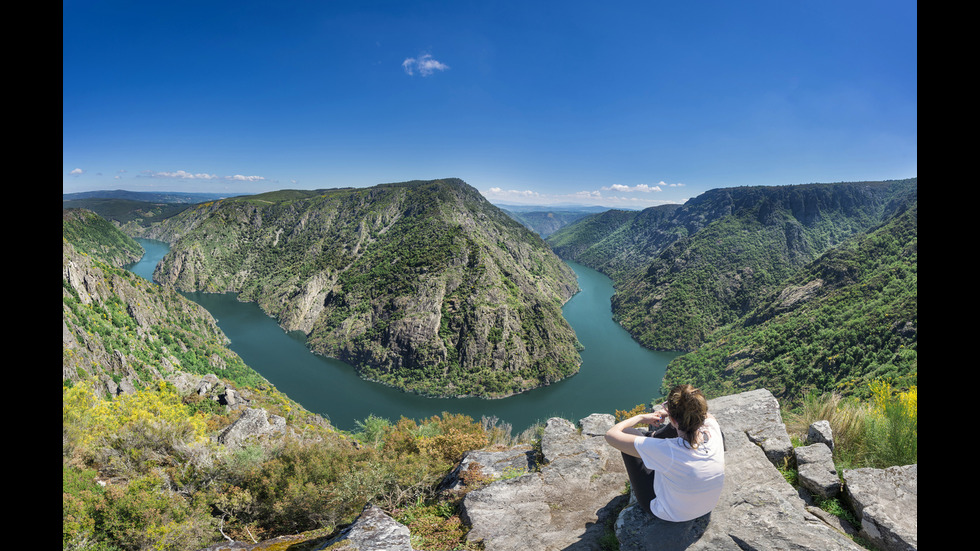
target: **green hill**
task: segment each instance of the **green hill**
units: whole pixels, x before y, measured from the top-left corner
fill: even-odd
[[[917,204],[913,203],[874,231],[855,236],[824,254],[766,294],[752,311],[730,325],[717,330],[694,352],[679,357],[669,364],[663,387],[684,381],[694,384],[715,395],[765,387],[778,396],[798,397],[813,389],[860,395],[868,391],[871,380],[889,380],[899,389],[914,385],[917,371]]]
[[[429,395],[505,396],[565,378],[579,370],[578,341],[560,312],[562,305],[578,289],[573,271],[550,251],[544,242],[459,179],[382,184],[374,187],[303,191],[287,190],[200,204],[153,227],[147,236],[172,242],[171,252],[162,260],[154,278],[183,290],[240,293],[240,300],[255,301],[287,330],[303,330],[313,351],[349,362],[366,378]]]
[[[680,206],[654,207],[638,213],[612,211],[580,221],[553,234],[547,241],[561,257],[586,264],[609,275],[617,287],[612,308],[620,323],[646,347],[669,350],[694,350],[714,329],[734,321],[754,307],[755,301],[807,263],[849,237],[878,225],[915,196],[916,180],[901,181],[730,188],[709,191]]]
[[[138,261],[143,256],[143,249],[135,240],[120,231],[112,224],[94,212],[83,209],[63,209],[63,239],[82,252],[96,256],[112,266],[120,266]]]

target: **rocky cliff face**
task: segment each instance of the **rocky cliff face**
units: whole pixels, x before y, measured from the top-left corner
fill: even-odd
[[[575,335],[561,314],[561,306],[577,289],[574,273],[549,250],[542,240],[482,198],[477,191],[458,179],[381,185],[372,188],[273,193],[199,205],[154,228],[152,237],[171,241],[172,249],[159,267],[154,278],[181,289],[240,293],[240,300],[255,301],[287,330],[303,330],[313,351],[346,361],[358,368],[363,377],[430,395],[503,396],[559,380],[576,372],[580,363]]]
[[[109,264],[114,255],[106,259],[78,250],[66,235],[63,245],[63,380],[75,382],[91,377],[97,378],[106,392],[114,394],[140,388],[153,381],[164,379],[180,371],[203,373],[218,372],[241,381],[265,381],[226,346],[227,339],[205,309],[181,296],[172,289],[155,285],[127,271]],[[102,246],[90,250],[102,251]]]

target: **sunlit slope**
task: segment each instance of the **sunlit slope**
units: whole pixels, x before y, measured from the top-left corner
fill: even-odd
[[[757,307],[737,321],[713,333],[697,351],[677,358],[668,367],[664,385],[682,382],[694,383],[714,395],[764,387],[781,397],[799,397],[811,390],[838,392],[845,395],[866,393],[872,380],[886,380],[903,389],[916,384],[917,364],[917,203],[913,203],[878,229],[856,236],[830,250],[757,301]]]
[[[714,330],[738,319],[755,307],[759,299],[820,255],[855,235],[881,224],[915,197],[916,179],[897,181],[726,188],[709,191],[670,211],[658,206],[635,214],[608,213],[586,219],[556,232],[548,241],[560,255],[603,271],[613,278],[617,289],[612,308],[620,323],[644,345],[654,349],[693,350]]]
[[[352,363],[364,377],[425,394],[501,396],[547,384],[575,373],[580,363],[575,335],[561,315],[561,306],[577,289],[574,274],[538,237],[484,199],[476,190],[457,178],[316,191],[290,190],[200,204],[154,228],[152,236],[170,241],[173,249],[160,264],[154,277],[180,289],[239,293],[242,300],[255,301],[287,330],[303,330],[313,351]]]

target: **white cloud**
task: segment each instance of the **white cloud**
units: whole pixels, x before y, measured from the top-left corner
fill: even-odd
[[[429,76],[435,71],[444,71],[450,68],[449,66],[432,58],[430,54],[425,54],[417,58],[408,58],[403,61],[402,66],[407,74],[414,75],[416,71],[422,76]]]
[[[505,198],[512,197],[525,198],[538,197],[540,194],[531,190],[504,190],[498,187],[491,187],[488,192],[499,198]]]
[[[648,193],[660,191],[659,185],[667,185],[662,182],[656,186],[642,184],[635,186],[615,185],[604,187],[599,190],[583,190],[574,192],[554,194],[542,193],[531,190],[524,190],[506,189],[496,186],[488,188],[482,193],[488,200],[533,205],[585,204],[610,207],[641,208],[676,202],[672,200],[653,199]],[[637,191],[644,192],[639,194],[628,193]],[[605,195],[602,189],[609,193]]]
[[[620,184],[613,184],[613,185],[601,188],[602,190],[611,191],[631,193],[634,192],[639,192],[646,193],[663,191],[662,190],[659,185],[665,185],[663,181],[659,183],[661,184],[652,186],[645,184],[638,184],[632,187]]]
[[[172,171],[174,172],[166,171],[159,172],[147,171],[142,172],[149,177],[162,178],[169,178],[189,180],[225,180],[241,182],[253,182],[266,180],[265,177],[255,175],[247,176],[238,174],[230,176],[224,176],[220,177],[216,174],[200,173],[192,173],[182,170]]]
[[[84,172],[83,170],[79,168],[76,168],[70,171],[71,176],[72,175],[78,175],[83,173]]]
[[[195,174],[187,172],[183,170],[178,170],[174,172],[156,172],[146,171],[145,173],[152,177],[185,179],[203,179],[207,180],[215,179],[219,178],[215,174],[199,173]]]

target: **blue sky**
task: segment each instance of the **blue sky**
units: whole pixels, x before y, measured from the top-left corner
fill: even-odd
[[[457,0],[441,2],[327,1],[134,1],[66,0],[63,4],[63,192],[114,189],[249,193],[288,188],[329,188],[459,176],[495,202],[571,203],[640,208],[689,198],[716,187],[891,179],[917,176],[917,4],[905,1],[618,1],[614,2]]]

